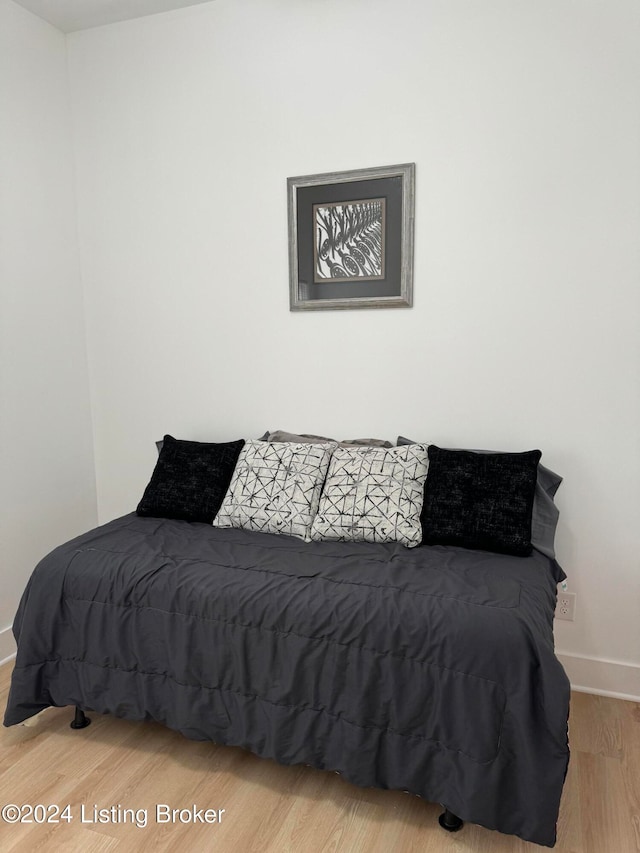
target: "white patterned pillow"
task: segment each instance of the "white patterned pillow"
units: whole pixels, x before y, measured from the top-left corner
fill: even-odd
[[[336,448],[333,454],[319,506],[311,531],[311,540],[327,540],[382,542],[398,542],[412,548],[420,544],[422,537],[420,516],[428,467],[427,444],[414,444],[390,449],[371,447]]]
[[[269,533],[279,533],[294,536],[308,541],[313,519],[317,511],[320,494],[335,444],[268,443],[260,440],[251,440],[246,442],[241,452],[228,490],[213,524],[217,527],[230,527]]]

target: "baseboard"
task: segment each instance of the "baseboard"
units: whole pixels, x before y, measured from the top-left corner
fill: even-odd
[[[588,657],[556,651],[556,653],[568,676],[573,690],[588,693],[633,701],[640,702],[640,664]]]
[[[0,630],[0,666],[15,657],[16,651],[16,647],[11,627],[10,625],[4,629]]]

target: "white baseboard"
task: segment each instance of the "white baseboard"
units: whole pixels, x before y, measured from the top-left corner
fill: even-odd
[[[570,681],[572,690],[633,701],[640,702],[640,664],[588,657],[556,651],[557,656],[565,669]]]
[[[16,647],[12,632],[11,626],[8,626],[0,631],[0,666],[16,656]]]

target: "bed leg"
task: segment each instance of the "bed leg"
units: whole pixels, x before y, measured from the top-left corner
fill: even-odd
[[[74,720],[70,724],[71,729],[81,729],[87,727],[91,721],[84,713],[80,708],[76,706]]]
[[[439,817],[439,823],[442,828],[449,832],[455,832],[462,828],[463,822],[460,818],[445,807],[445,811]]]

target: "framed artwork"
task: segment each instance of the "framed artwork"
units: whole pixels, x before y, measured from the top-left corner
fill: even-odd
[[[288,198],[290,290],[290,310],[413,306],[413,258],[415,163],[289,178],[287,179]]]

